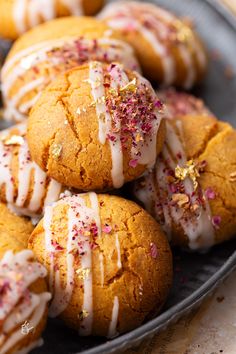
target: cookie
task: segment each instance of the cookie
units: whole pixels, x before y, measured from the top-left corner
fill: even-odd
[[[44,219],[38,225],[30,237],[29,246],[35,253],[38,260],[44,264],[48,270],[50,287],[53,297],[49,313],[53,317],[60,315],[67,325],[79,331],[82,336],[91,335],[112,337],[131,330],[140,325],[146,320],[156,315],[161,308],[167,296],[172,280],[172,259],[168,241],[153,218],[135,203],[116,196],[100,195],[92,193],[75,195],[61,200],[46,208]]]
[[[2,250],[6,251],[9,249],[15,252],[27,248],[28,242],[29,237],[32,232],[34,228],[30,220],[26,218],[17,216],[9,210],[5,204],[0,202],[0,252]],[[12,247],[8,248],[9,244]]]
[[[123,39],[132,45],[135,50],[142,67],[145,76],[148,78],[166,86],[175,85],[189,89],[190,88],[201,81],[205,74],[207,66],[207,57],[204,46],[195,31],[190,24],[171,13],[153,4],[132,1],[128,2],[115,2],[106,6],[99,16],[107,24],[113,29],[117,30]]]
[[[122,41],[104,24],[95,19],[86,17],[68,17],[54,20],[38,26],[25,34],[17,40],[10,51],[2,70],[2,90],[5,109],[4,118],[10,121],[21,121],[27,118],[30,110],[39,97],[43,89],[59,74],[91,60],[96,60],[108,63],[115,62],[120,62],[127,68],[133,70],[139,70],[139,65],[134,55],[132,48],[126,43]]]
[[[33,159],[48,175],[64,185],[82,190],[101,190],[120,187],[126,182],[135,179],[154,164],[157,156],[161,149],[165,133],[165,128],[162,116],[162,105],[148,81],[135,72],[127,71],[119,64],[106,65],[99,62],[91,62],[84,65],[68,71],[53,81],[44,91],[32,110],[28,122],[28,141],[31,154]]]
[[[18,242],[17,236],[23,232],[28,232],[27,228],[24,224],[23,218],[11,215],[5,205],[0,204],[0,220],[5,223],[3,228],[0,223],[0,291],[1,295],[0,318],[0,350],[1,354],[12,354],[18,352],[22,352],[27,353],[42,344],[41,334],[45,326],[47,317],[47,305],[52,296],[48,293],[44,279],[47,273],[46,269],[39,263],[33,260],[33,252],[29,250],[24,249],[23,243]]]
[[[177,115],[172,117],[166,124],[166,140],[162,152],[158,158],[155,167],[134,185],[134,195],[162,226],[163,230],[167,233],[173,245],[188,247],[193,250],[204,249],[232,238],[235,234],[236,221],[235,217],[236,209],[236,202],[234,197],[236,192],[236,171],[235,167],[236,151],[235,147],[236,131],[228,124],[219,121],[204,108],[202,114],[191,111],[190,107],[186,108],[187,114],[183,114],[183,106],[180,110],[176,109]]]
[[[26,123],[22,123],[0,132],[0,201],[6,203],[11,210],[18,215],[31,217],[35,219],[40,218],[45,206],[59,199],[60,194],[65,190],[59,183],[47,176],[37,164],[32,161],[26,138]]]
[[[57,17],[73,15],[75,16],[88,15],[93,15],[101,9],[104,1],[102,0],[46,0],[37,1],[33,0],[0,0],[0,36],[6,39],[16,40],[20,35],[39,24],[53,19]]]

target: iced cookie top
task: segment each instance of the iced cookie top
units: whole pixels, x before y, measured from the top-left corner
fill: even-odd
[[[132,48],[127,44],[120,40],[107,37],[90,39],[82,37],[63,37],[59,39],[49,40],[34,44],[18,52],[7,60],[2,71],[2,90],[6,105],[4,116],[6,120],[22,121],[26,118],[30,109],[39,97],[43,88],[55,78],[55,76],[67,70],[92,60],[96,60],[107,63],[115,62],[122,63],[127,69],[134,70],[139,70],[139,65],[134,55]]]
[[[156,95],[150,83],[136,72],[128,71],[120,64],[116,63],[109,64],[93,61],[69,71],[59,77],[46,89],[32,111],[29,119],[28,132],[29,145],[33,159],[52,177],[65,185],[84,190],[111,188],[112,187],[119,188],[126,182],[133,179],[143,173],[145,169],[154,165],[157,155],[161,148],[164,136],[162,104]],[[42,132],[43,140],[36,143],[35,138],[38,131]],[[44,155],[45,146],[52,144],[47,148],[49,153]],[[51,107],[56,106],[56,111]],[[54,153],[56,148],[58,153]]]
[[[0,132],[0,195],[1,201],[6,202],[11,210],[17,214],[33,217],[40,217],[45,205],[47,205],[59,199],[59,196],[62,190],[62,186],[58,183],[47,176],[36,163],[32,161],[26,138],[26,124],[22,123]]]
[[[207,64],[207,60],[204,48],[194,32],[190,25],[186,23],[171,13],[153,4],[136,2],[135,1],[125,2],[121,1],[110,4],[106,6],[99,16],[102,19],[114,30],[119,30],[127,41],[131,44],[130,37],[131,34],[134,41],[137,34],[137,41],[134,46],[139,55],[140,61],[143,56],[141,47],[139,47],[138,36],[142,36],[159,59],[157,63],[163,71],[163,84],[170,85],[174,83],[178,75],[177,70],[181,68],[182,72],[187,72],[182,76],[186,78],[182,84],[186,88],[190,88],[197,79],[198,70],[204,71]],[[148,67],[147,63],[144,65]]]
[[[45,268],[40,264],[33,261],[33,252],[28,250],[24,250],[15,254],[11,251],[6,252],[0,262],[0,330],[0,350],[2,354],[9,352],[9,350],[14,348],[18,343],[22,341],[22,331],[27,330],[35,330],[38,325],[45,314],[47,304],[51,297],[50,293],[47,292],[35,293],[30,290],[31,285],[41,278],[45,278],[47,273]],[[26,323],[30,323],[30,328],[26,327]],[[38,346],[36,342],[34,346]]]

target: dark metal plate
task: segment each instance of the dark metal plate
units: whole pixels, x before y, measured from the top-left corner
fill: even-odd
[[[90,354],[112,353],[125,350],[132,346],[136,346],[144,340],[151,337],[168,326],[167,325],[176,321],[184,314],[200,304],[203,299],[236,267],[236,240],[213,248],[208,254],[191,254],[174,250],[175,277],[173,288],[162,314],[135,330],[110,341],[98,338],[79,338],[76,333],[68,329],[58,320],[50,320],[44,335],[45,345],[32,353],[37,354],[73,354],[77,353]],[[195,94],[203,98],[212,110],[220,119],[228,121],[236,127],[236,75],[230,78],[226,75],[229,69],[236,73],[236,21],[229,11],[216,0],[152,0],[158,4],[173,11],[182,16],[188,16],[194,19],[197,29],[205,41],[210,52],[220,53],[221,58],[217,60],[211,58],[209,72],[204,84],[195,90]],[[0,51],[4,44],[0,42]]]

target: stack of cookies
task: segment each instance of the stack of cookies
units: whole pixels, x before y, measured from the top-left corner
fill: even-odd
[[[27,5],[17,12],[17,1],[5,9],[4,26],[0,30],[2,36],[15,39],[21,33],[33,27],[15,41],[5,61],[1,74],[4,118],[12,126],[0,132],[0,331],[0,352],[10,354],[18,351],[26,353],[41,343],[40,338],[47,315],[62,318],[67,326],[77,330],[81,336],[93,335],[111,338],[135,328],[158,314],[166,299],[172,283],[172,257],[169,243],[194,250],[204,249],[233,237],[235,228],[236,199],[232,197],[236,191],[236,152],[234,148],[236,133],[231,126],[218,120],[199,99],[169,87],[191,88],[202,80],[207,69],[207,55],[203,44],[191,26],[167,11],[151,4],[116,2],[106,7],[97,18],[82,16],[71,16],[45,21],[57,16],[93,14],[101,7],[103,1],[47,1],[41,10],[29,0]],[[26,339],[19,334],[26,320],[36,329]],[[122,189],[126,183],[133,200],[127,200]],[[159,88],[157,92],[147,78]]]

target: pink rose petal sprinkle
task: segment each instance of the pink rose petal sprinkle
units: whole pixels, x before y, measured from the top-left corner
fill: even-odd
[[[111,226],[107,225],[105,225],[102,229],[103,232],[107,234],[109,234],[111,232],[112,228]]]
[[[206,189],[205,194],[208,200],[214,200],[216,198],[216,194],[212,188],[210,187]]]
[[[150,253],[152,257],[152,258],[156,259],[158,255],[158,251],[156,245],[153,243],[151,243],[150,246]]]
[[[213,226],[217,229],[219,229],[220,225],[220,224],[222,220],[220,216],[213,216],[212,218],[212,222]]]
[[[129,166],[133,168],[135,168],[137,166],[138,162],[138,160],[137,159],[133,159],[129,161]]]

